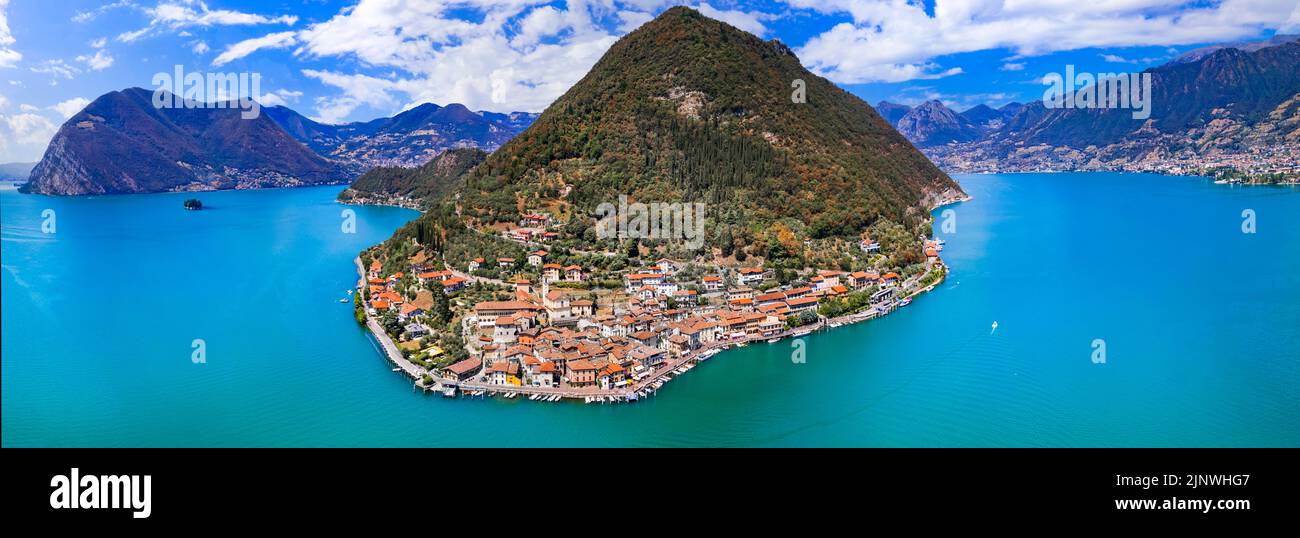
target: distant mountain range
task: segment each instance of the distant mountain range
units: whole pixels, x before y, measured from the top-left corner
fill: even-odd
[[[1296,104],[1300,99],[1300,44],[1293,35],[1248,45],[1207,47],[1193,51],[1170,63],[1143,71],[1152,77],[1151,116],[1146,119],[1134,119],[1130,109],[1047,108],[1041,101],[1009,104],[997,110],[981,105],[957,114],[936,100],[912,108],[888,102],[878,103],[878,109],[890,111],[900,132],[948,171],[1068,169],[1099,169],[1155,166],[1175,160],[1215,162],[1211,157],[1250,151],[1266,151],[1279,145],[1300,144],[1300,121]]]
[[[937,100],[930,100],[914,107],[881,100],[876,106],[877,111],[917,147],[923,148],[957,142],[968,142],[978,140],[987,133],[998,130],[1009,122],[1025,105],[1018,103],[1011,103],[995,109],[983,103],[958,114]]]
[[[0,180],[15,181],[13,180],[23,181],[27,180],[36,163],[0,163]]]
[[[1280,34],[1266,40],[1217,44],[1199,48],[1186,52],[1173,60],[1174,63],[1192,63],[1203,59],[1215,51],[1227,48],[1234,48],[1246,52],[1253,52],[1265,48],[1279,45],[1300,40],[1300,35],[1288,34]]]
[[[458,104],[441,107],[431,104],[420,105],[390,118],[340,125],[317,123],[285,107],[265,107],[257,118],[243,119],[239,108],[182,107],[158,108],[153,105],[153,90],[134,88],[105,94],[69,119],[52,139],[42,160],[31,170],[30,181],[21,188],[27,192],[62,195],[127,193],[295,186],[349,182],[374,166],[416,166],[447,149],[466,147],[496,148],[529,125],[535,114],[474,112]]]
[[[945,106],[940,101],[932,100],[910,109],[894,124],[899,132],[919,147],[952,142],[966,142],[975,140],[980,137],[981,132],[974,122],[962,115],[957,114]]]
[[[268,107],[264,111],[289,134],[322,155],[345,162],[359,164],[366,169],[378,166],[412,167],[426,163],[434,156],[448,149],[463,147],[479,148],[491,152],[531,125],[538,114],[517,112],[508,114],[472,111],[459,103],[442,107],[427,102],[391,117],[339,125],[322,124],[309,119],[284,106]]]

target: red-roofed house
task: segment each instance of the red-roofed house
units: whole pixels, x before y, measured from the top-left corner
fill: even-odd
[[[575,282],[581,282],[584,278],[584,272],[582,267],[577,265],[569,265],[564,268],[565,278],[566,281]]]
[[[764,271],[760,268],[751,267],[747,268],[742,268],[738,270],[740,284],[748,286],[758,284],[762,282],[764,278]]]
[[[595,384],[597,374],[600,370],[592,362],[586,359],[567,360],[565,366],[565,378],[570,386],[590,386]]]
[[[482,361],[476,357],[472,357],[453,364],[447,367],[442,370],[442,378],[454,381],[462,381],[471,377],[482,369]]]
[[[520,385],[519,372],[519,364],[515,362],[506,360],[501,360],[493,363],[489,369],[489,383],[497,385]]]
[[[527,259],[529,265],[536,266],[541,266],[549,253],[545,250],[538,250],[529,253]]]
[[[544,281],[550,282],[559,281],[561,277],[562,266],[555,263],[547,263],[542,266],[542,277]]]

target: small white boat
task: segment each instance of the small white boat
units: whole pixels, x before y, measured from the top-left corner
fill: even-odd
[[[780,338],[772,338],[767,340],[767,343],[772,344],[772,343],[776,343],[780,341]]]
[[[391,371],[396,372],[400,372],[401,370],[401,368],[392,368]]]
[[[342,298],[338,301],[341,303],[347,303],[348,301],[349,300],[345,298]]]

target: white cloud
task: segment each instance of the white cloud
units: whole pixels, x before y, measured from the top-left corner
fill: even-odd
[[[634,30],[649,21],[653,20],[653,15],[647,12],[628,10],[618,11],[618,15],[620,22],[619,31],[625,33]]]
[[[15,42],[8,25],[7,16],[7,11],[9,0],[0,0],[0,68],[9,68],[14,67],[22,58],[22,54],[11,48],[10,48]]]
[[[229,46],[211,62],[213,66],[221,66],[233,61],[244,57],[260,49],[274,49],[287,48],[296,42],[296,33],[292,31],[286,31],[267,35],[238,42]]]
[[[945,55],[993,49],[1009,49],[1021,57],[1096,47],[1160,46],[1226,41],[1251,37],[1276,28],[1294,12],[1296,0],[1223,0],[1214,4],[1191,0],[1095,0],[1087,3],[1074,0],[935,0],[932,16],[921,3],[907,0],[782,0],[791,6],[825,13],[848,14],[853,21],[842,23],[811,39],[797,51],[804,64],[839,83],[893,82],[950,75],[937,61]]]
[[[92,21],[100,15],[114,9],[126,7],[131,8],[135,8],[139,6],[128,0],[123,0],[116,2],[103,5],[93,10],[85,11],[78,11],[72,19],[73,22],[80,23],[84,23]]]
[[[1158,62],[1162,62],[1168,60],[1170,56],[1145,57],[1139,58],[1126,58],[1119,55],[1103,53],[1099,55],[1103,60],[1109,63],[1147,64]]]
[[[314,24],[299,33],[300,46],[294,53],[307,57],[353,57],[367,67],[396,69],[401,74],[386,78],[360,76],[343,80],[347,75],[317,71],[307,75],[344,90],[342,95],[317,100],[317,116],[324,121],[338,121],[362,104],[400,108],[399,97],[407,102],[463,103],[473,109],[539,111],[565,91],[589,69],[618,37],[593,20],[594,16],[614,14],[605,10],[616,3],[612,0],[568,0],[563,7],[546,6],[543,0],[483,0],[436,3],[407,0],[363,0],[328,20]],[[463,9],[476,10],[479,16],[464,17]],[[374,96],[384,96],[382,101],[370,101]]]
[[[205,3],[192,0],[163,1],[153,7],[141,9],[150,19],[149,24],[141,29],[122,33],[116,38],[120,41],[132,42],[148,36],[163,29],[169,29],[187,35],[183,28],[198,26],[202,27],[221,26],[281,24],[291,26],[297,23],[297,16],[290,15],[268,16],[231,10],[211,9]]]
[[[272,92],[264,93],[258,100],[262,106],[287,106],[292,103],[296,103],[303,95],[302,91],[282,90],[278,90]]]
[[[1291,13],[1286,22],[1278,28],[1279,33],[1290,34],[1300,33],[1300,2],[1297,2],[1295,8]]]
[[[210,49],[207,43],[203,41],[198,41],[193,44],[191,49],[192,53],[196,55],[203,55],[207,53]]]
[[[115,58],[103,49],[97,49],[93,55],[85,55],[77,56],[76,60],[86,64],[91,70],[102,70],[112,66]]]
[[[152,22],[169,25],[176,28],[192,25],[204,26],[223,25],[296,24],[297,16],[287,15],[271,17],[229,10],[210,10],[204,3],[198,3],[199,10],[193,9],[193,2],[179,3],[164,2],[151,9],[146,10],[153,18]]]
[[[704,15],[727,23],[740,29],[762,37],[769,31],[761,21],[770,17],[765,14],[758,14],[735,10],[720,10],[703,1],[696,8]]]
[[[984,104],[997,108],[1015,100],[1016,94],[1000,92],[988,93],[954,94],[940,92],[931,87],[921,86],[919,87],[908,87],[887,99],[888,101],[911,106],[915,106],[930,101],[939,101],[947,107],[959,112],[967,110],[979,104]]]
[[[49,107],[56,111],[66,119],[75,115],[87,106],[91,100],[80,97],[75,97]]]
[[[76,74],[80,73],[80,69],[59,59],[44,61],[37,66],[29,68],[32,72],[50,75],[55,78],[72,79]]]
[[[40,108],[25,104],[17,105],[18,113],[10,113],[12,102],[6,97],[0,94],[0,162],[26,162],[38,160],[49,141],[57,131],[58,125],[49,118],[39,113]]]
[[[16,147],[8,149],[24,152],[5,156],[5,160],[18,160],[31,157],[44,148],[57,131],[58,126],[48,118],[40,114],[29,112],[24,112],[18,114],[8,115],[0,114],[0,128],[3,132],[0,138],[4,138],[14,143]]]
[[[518,47],[534,45],[544,38],[558,34],[568,27],[562,12],[550,6],[541,6],[528,13],[518,24],[519,30],[512,42],[512,46]]]
[[[141,29],[122,33],[117,36],[117,40],[119,41],[128,43],[136,41],[142,38],[150,32],[152,28],[150,27],[146,27]]]
[[[302,71],[304,75],[318,80],[323,84],[344,90],[342,96],[316,98],[317,114],[313,119],[325,123],[341,123],[361,105],[367,103],[373,106],[392,108],[398,104],[393,95],[400,84],[409,84],[409,82],[388,80],[361,74],[345,74],[307,69]]]
[[[303,70],[304,74],[340,91],[336,94],[314,98],[318,121],[341,122],[361,106],[371,106],[388,113],[423,102],[462,103],[471,108],[505,111],[540,111],[577,81],[621,35],[652,19],[655,12],[674,4],[694,5],[706,14],[763,36],[769,32],[763,22],[774,16],[762,13],[718,8],[707,2],[672,0],[566,0],[558,6],[551,0],[361,0],[330,18],[297,31],[278,32],[228,45],[211,63],[218,67],[263,49],[295,47],[294,56],[306,59],[325,58],[354,60],[361,68],[355,73],[317,69]],[[146,36],[158,28],[174,28],[206,24],[294,24],[293,18],[209,10],[203,3],[167,1],[145,10],[152,17],[149,27],[117,36],[120,41],[132,41]],[[207,42],[195,42],[191,51],[200,55],[208,51]],[[733,6],[732,0],[711,0],[718,5]]]
[[[1025,63],[1009,62],[1003,64],[1000,68],[1000,70],[1005,71],[1022,71],[1025,67]]]

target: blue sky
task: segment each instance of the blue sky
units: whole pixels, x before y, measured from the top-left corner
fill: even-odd
[[[671,6],[684,4],[766,38],[778,38],[794,48],[805,65],[872,103],[885,99],[909,104],[936,98],[960,110],[981,102],[995,105],[1042,98],[1041,76],[1073,63],[1079,71],[1104,72],[1136,71],[1161,63],[1202,44],[1258,39],[1300,31],[1298,0],[843,0],[321,0],[120,0],[114,1],[0,0],[0,143],[0,162],[37,160],[60,123],[98,95],[131,86],[152,88],[152,77],[180,65],[197,72],[260,73],[263,103],[284,104],[321,121],[342,122],[388,115],[422,102],[459,102],[480,110],[538,112],[580,77],[616,39]]]

